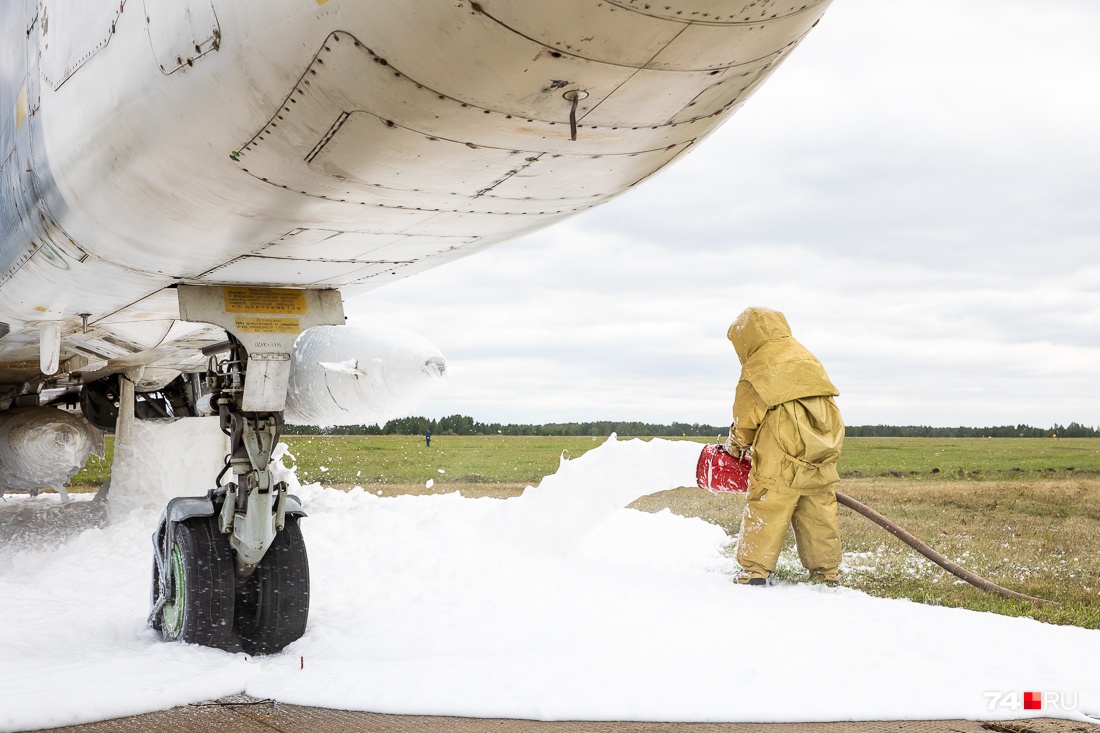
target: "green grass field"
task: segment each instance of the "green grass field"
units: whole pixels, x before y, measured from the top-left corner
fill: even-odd
[[[1079,475],[1100,477],[1100,438],[1045,439],[1027,438],[846,438],[840,464],[842,475],[850,478],[888,476],[896,478],[959,479],[971,480],[1052,478],[1056,476]]]
[[[302,480],[338,483],[417,483],[432,478],[438,482],[489,483],[531,483],[556,470],[561,455],[577,456],[603,442],[604,438],[578,437],[476,436],[436,436],[430,449],[419,436],[290,437],[285,439],[298,460]],[[847,438],[839,467],[845,478],[876,477],[946,480],[1032,479],[1079,475],[1100,477],[1100,439],[1010,439]],[[683,438],[701,443],[714,442],[705,438]]]
[[[417,484],[433,478],[436,482],[531,484],[556,469],[563,451],[574,457],[600,444],[606,438],[515,436],[434,436],[432,448],[426,448],[422,436],[285,436],[285,440],[296,457],[301,480],[340,484]],[[1100,438],[1054,439],[1020,438],[847,438],[839,467],[844,478],[904,478],[916,480],[1030,480],[1069,477],[1100,477]],[[112,439],[107,439],[107,459],[92,458],[72,482],[74,486],[99,485],[108,477]],[[703,443],[713,441],[705,438],[683,438]]]
[[[1036,618],[1050,622],[1100,629],[1100,439],[1022,439],[848,438],[844,444],[840,490],[876,508],[960,564],[997,583],[1025,593],[1057,601],[1060,606],[1006,600],[972,588],[928,562],[882,530],[844,508],[840,513],[845,555],[843,584],[875,595]],[[562,455],[573,458],[601,444],[604,437],[435,436],[429,449],[420,436],[289,436],[285,439],[296,458],[300,480],[344,487],[363,485],[387,495],[459,491],[468,496],[511,497],[556,470]],[[642,498],[632,506],[648,512],[669,508],[680,515],[703,518],[736,535],[744,499],[739,496],[715,496],[694,488],[682,488]],[[110,440],[107,460],[94,459],[73,481],[74,487],[93,488],[109,476]],[[776,575],[780,580],[797,581],[804,576],[790,536]]]

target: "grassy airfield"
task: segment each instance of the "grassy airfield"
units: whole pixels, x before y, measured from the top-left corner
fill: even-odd
[[[1013,615],[1024,615],[1050,622],[1100,629],[1100,439],[1021,439],[847,438],[842,457],[840,490],[872,506],[963,566],[1005,587],[1059,602],[1059,607],[1005,599],[974,589],[924,559],[874,525],[843,507],[840,513],[844,551],[843,584],[876,595]],[[556,469],[561,456],[577,457],[606,439],[587,437],[459,436],[437,435],[428,449],[420,436],[286,436],[302,481],[348,488],[357,484],[386,495],[460,492],[466,496],[512,497]],[[713,522],[735,535],[744,501],[741,496],[713,496],[699,489],[682,488],[639,499],[632,507],[645,511],[665,510]],[[109,460],[94,459],[72,482],[74,487],[95,487],[109,476]],[[805,577],[790,538],[776,574],[780,580],[799,581]]]

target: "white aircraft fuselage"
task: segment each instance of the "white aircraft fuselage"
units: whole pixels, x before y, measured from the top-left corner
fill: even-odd
[[[349,296],[415,274],[587,210],[632,187],[689,150],[733,113],[815,24],[830,0],[677,0],[672,4],[622,0],[557,0],[553,2],[400,0],[11,0],[0,6],[0,112],[0,319],[9,332],[0,339],[0,405],[40,377],[41,322],[57,322],[61,340],[59,372],[105,374],[138,363],[187,371],[206,363],[197,348],[222,337],[219,330],[181,321],[173,286],[229,284],[339,290]]]

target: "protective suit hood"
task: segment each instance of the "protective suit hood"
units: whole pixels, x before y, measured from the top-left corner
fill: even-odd
[[[767,342],[791,337],[791,330],[785,317],[781,312],[761,307],[750,307],[741,313],[728,329],[727,336],[733,344],[742,365]]]
[[[728,330],[727,335],[736,350],[742,365],[741,380],[748,381],[767,405],[776,405],[796,399],[817,396],[835,396],[840,394],[828,377],[821,363],[803,346],[793,338],[785,316],[780,312],[766,308],[750,307],[740,314]]]

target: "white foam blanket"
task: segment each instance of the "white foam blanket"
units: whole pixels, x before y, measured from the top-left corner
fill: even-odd
[[[720,528],[694,519],[622,509],[635,497],[691,483],[699,446],[681,441],[611,441],[573,461],[516,500],[468,499],[451,495],[382,498],[361,489],[345,492],[310,485],[299,490],[310,517],[303,521],[313,578],[312,609],[306,635],[280,654],[256,659],[195,646],[162,643],[146,625],[152,531],[160,508],[129,495],[108,528],[87,530],[59,547],[4,548],[0,557],[0,731],[73,724],[161,709],[239,692],[296,704],[398,713],[549,719],[688,721],[782,721],[1023,717],[1025,711],[990,707],[989,693],[1058,691],[1077,709],[1042,713],[1084,719],[1084,713],[1100,714],[1100,632],[873,597],[852,590],[800,586],[749,588],[730,583],[735,566],[723,552],[731,540]]]

